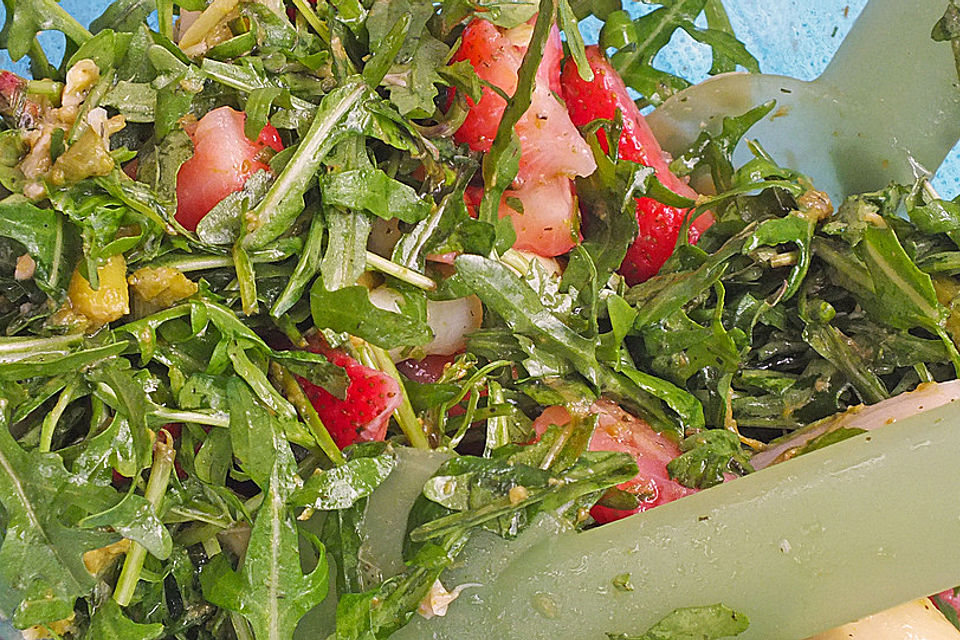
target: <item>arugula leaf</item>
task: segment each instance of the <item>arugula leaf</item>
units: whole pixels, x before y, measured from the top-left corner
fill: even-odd
[[[366,246],[372,227],[370,218],[363,211],[348,211],[332,208],[327,210],[324,216],[327,228],[327,244],[320,267],[321,278],[326,288],[333,290],[355,285],[366,268]]]
[[[570,360],[581,374],[595,384],[599,384],[601,377],[600,366],[596,359],[594,344],[576,333],[545,307],[534,289],[521,280],[507,267],[501,263],[477,255],[462,255],[456,259],[458,275],[483,301],[486,307],[498,314],[514,332],[531,338],[539,347]]]
[[[520,463],[514,465],[508,460],[461,457],[445,462],[425,486],[423,495],[426,499],[448,510],[448,515],[441,515],[412,528],[408,538],[414,543],[437,539],[464,530],[481,526],[507,538],[512,538],[541,511],[576,511],[582,501],[592,504],[602,491],[634,477],[637,471],[636,463],[630,455],[616,452],[584,452],[570,468],[560,473],[546,471]],[[412,547],[405,552],[409,557]]]
[[[54,0],[4,0],[7,15],[0,40],[15,62],[31,51],[36,36],[40,31],[54,30],[61,31],[73,44],[80,45],[92,36],[84,27]]]
[[[638,233],[635,201],[633,195],[636,173],[641,167],[635,163],[624,161],[613,162],[602,150],[595,138],[591,136],[590,145],[598,169],[588,177],[576,179],[577,195],[585,210],[590,212],[590,223],[584,234],[583,247],[590,255],[596,267],[599,281],[604,282],[619,266]]]
[[[78,524],[82,528],[112,529],[127,539],[137,542],[158,559],[163,560],[171,555],[173,542],[169,532],[157,516],[154,507],[142,496],[131,492],[110,509],[83,518]]]
[[[274,427],[274,420],[280,420],[285,428],[303,430],[302,426],[296,419],[296,410],[270,383],[265,375],[247,356],[244,350],[234,342],[226,348],[237,375],[250,387],[246,389],[239,379],[228,380],[228,396],[238,402],[237,408],[244,411],[231,412],[231,440],[239,458],[252,466],[251,477],[262,486],[269,474],[275,450],[280,447],[279,443],[268,438]],[[304,431],[303,445],[308,446],[314,443],[313,437]],[[258,404],[251,392],[255,394],[271,412]],[[286,434],[292,439],[295,432]],[[272,446],[264,447],[268,442]]]
[[[362,128],[366,110],[359,106],[369,90],[361,78],[345,83],[324,97],[306,134],[302,137],[291,158],[259,204],[249,214],[253,229],[244,238],[244,246],[249,249],[262,248],[285,232],[303,209],[303,197],[324,158],[343,137]]]
[[[310,299],[312,317],[317,327],[350,334],[383,348],[390,349],[400,346],[416,346],[428,343],[433,337],[432,332],[423,320],[399,313],[384,310],[371,304],[366,287],[352,286],[331,291],[327,290],[322,280],[318,279],[311,288]]]
[[[90,626],[85,636],[89,640],[98,640],[102,638],[110,638],[114,640],[157,640],[165,635],[164,625],[159,623],[149,624],[138,624],[126,617],[118,604],[111,598],[106,598],[95,611],[90,621]]]
[[[151,13],[156,9],[156,0],[117,0],[106,7],[101,15],[93,20],[90,24],[90,31],[95,34],[108,29],[120,32],[128,32],[137,30]]]
[[[380,169],[369,168],[329,173],[322,177],[320,183],[323,201],[327,204],[352,209],[364,210],[386,220],[397,218],[406,223],[416,223],[424,219],[430,212],[431,203],[420,197],[413,188],[389,176]]]
[[[724,473],[732,473],[742,475],[752,470],[747,457],[742,450],[739,439],[735,433],[724,429],[710,429],[688,437],[681,442],[682,454],[667,464],[667,469],[671,477],[688,487],[702,489],[722,483],[724,479]]]
[[[653,68],[654,58],[670,41],[676,30],[682,29],[695,39],[711,46],[714,58],[711,73],[735,69],[738,64],[750,71],[759,72],[758,62],[728,29],[728,22],[719,29],[697,27],[694,23],[707,4],[707,0],[679,0],[666,4],[632,21],[627,11],[617,11],[608,15],[600,35],[600,46],[605,49],[613,48],[618,50],[611,58],[611,62],[629,86],[640,92],[649,103],[659,104],[678,91],[690,86],[687,80]],[[713,24],[717,25],[716,14],[723,8],[712,5]]]
[[[77,247],[74,229],[64,223],[63,216],[54,210],[40,209],[24,201],[9,200],[0,203],[0,235],[20,242],[36,263],[36,272],[34,278],[39,287],[55,299],[60,299],[64,293],[77,257],[76,252]]]
[[[11,436],[6,418],[6,400],[0,400],[0,501],[6,513],[6,529],[0,551],[0,579],[14,595],[13,609],[2,612],[20,629],[69,617],[73,612],[76,599],[88,594],[96,583],[84,565],[82,555],[86,551],[101,547],[117,540],[117,536],[84,530],[66,525],[60,519],[67,506],[60,502],[59,495],[68,484],[74,483],[82,489],[84,480],[70,476],[58,455],[24,451]]]
[[[327,470],[317,470],[305,481],[304,486],[297,490],[290,498],[291,504],[324,511],[348,509],[358,501],[369,496],[392,471],[396,463],[395,458],[389,455],[380,455],[373,457],[360,457],[349,460],[343,465]]]
[[[295,521],[286,504],[295,487],[296,467],[292,452],[285,441],[278,445],[269,475],[260,480],[265,483],[264,501],[256,516],[242,567],[235,571],[223,554],[215,555],[199,574],[204,597],[215,605],[242,615],[251,624],[256,640],[292,640],[294,631],[301,617],[326,597],[328,572],[322,545],[317,542],[318,563],[311,572],[304,574],[298,549],[298,535]],[[272,440],[279,443],[283,437],[274,425]]]
[[[709,168],[715,187],[721,192],[732,188],[734,175],[733,154],[743,136],[775,107],[775,101],[768,101],[738,116],[727,116],[723,118],[720,132],[714,135],[707,131],[702,132],[688,150],[674,159],[670,165],[670,170],[679,176],[689,175],[701,167]]]
[[[749,627],[749,619],[743,614],[732,610],[721,604],[676,609],[640,636],[632,636],[624,634],[607,633],[609,640],[718,640],[739,635]]]

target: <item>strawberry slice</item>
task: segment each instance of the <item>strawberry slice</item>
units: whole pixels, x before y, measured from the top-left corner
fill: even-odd
[[[695,492],[670,478],[666,465],[681,453],[678,445],[655,431],[644,421],[628,413],[611,401],[602,399],[591,405],[590,412],[598,415],[598,423],[589,446],[590,451],[614,451],[627,453],[635,457],[640,472],[632,479],[618,485],[619,489],[636,495],[640,501],[638,506],[631,510],[616,509],[601,505],[595,505],[590,513],[597,522],[604,524],[667,503]],[[550,406],[532,424],[539,437],[551,425],[564,426],[571,418],[566,409],[560,406]]]
[[[298,377],[299,383],[325,426],[340,449],[360,441],[383,441],[390,418],[402,401],[398,382],[383,372],[364,366],[341,350],[330,348],[320,337],[314,337],[310,342],[309,351],[323,354],[330,362],[345,369],[349,382],[345,399],[341,399],[303,378]]]
[[[572,121],[579,127],[597,119],[613,120],[618,109],[622,114],[623,126],[618,152],[621,158],[652,167],[661,183],[679,195],[695,199],[697,194],[689,185],[670,172],[667,161],[652,131],[629,94],[623,81],[598,48],[594,46],[587,48],[587,57],[594,74],[594,81],[586,82],[579,75],[572,58],[565,63],[561,78],[562,91]],[[628,250],[620,271],[630,285],[643,281],[656,274],[673,251],[687,210],[668,206],[649,198],[638,198],[636,210],[640,232],[635,242]],[[690,230],[689,238],[694,244],[713,221],[712,215],[704,214],[694,221]],[[605,136],[598,136],[603,151],[608,151]]]
[[[177,221],[187,229],[193,231],[204,216],[226,196],[243,188],[248,178],[261,169],[269,172],[269,166],[261,160],[261,152],[266,146],[278,152],[284,149],[276,127],[268,123],[261,132],[256,142],[249,140],[244,133],[245,113],[223,106],[209,112],[187,131],[194,143],[194,155],[180,167],[177,177]]]
[[[568,252],[578,240],[578,213],[572,190],[571,178],[591,174],[596,166],[589,148],[570,119],[563,105],[556,97],[560,87],[560,68],[562,49],[559,31],[554,27],[546,44],[543,58],[538,70],[530,106],[515,127],[520,143],[521,153],[518,177],[499,205],[499,217],[511,216],[517,238],[515,247],[549,257]],[[473,19],[463,31],[461,46],[453,57],[453,61],[469,60],[480,78],[511,95],[516,91],[519,67],[528,46],[533,26],[526,23],[510,30],[501,30],[486,20]],[[489,87],[484,87],[481,99],[476,103],[466,99],[470,109],[464,122],[454,135],[455,141],[466,144],[476,151],[489,151],[506,107],[506,101]]]

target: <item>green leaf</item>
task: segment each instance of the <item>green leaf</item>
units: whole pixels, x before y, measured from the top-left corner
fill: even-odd
[[[325,216],[327,231],[327,244],[320,267],[320,272],[326,287],[332,290],[354,285],[366,269],[366,245],[372,228],[370,218],[361,211],[345,211],[337,209],[328,209]]]
[[[369,91],[364,82],[358,79],[345,83],[324,97],[306,134],[302,137],[291,158],[259,204],[249,213],[252,229],[244,239],[245,246],[249,249],[262,248],[285,232],[304,209],[303,196],[318,170],[324,158],[345,135],[362,130],[367,115],[361,103]]]
[[[396,463],[395,458],[389,455],[380,455],[373,457],[362,457],[349,460],[344,465],[326,470],[317,470],[307,479],[302,488],[298,489],[290,499],[291,504],[324,511],[346,509],[354,505],[357,501],[367,497],[375,490],[392,471]]]
[[[638,232],[635,201],[633,197],[634,174],[641,168],[635,163],[620,161],[614,163],[601,149],[592,135],[590,145],[598,169],[590,176],[576,179],[577,196],[586,210],[590,211],[591,223],[585,231],[583,246],[593,259],[600,282],[605,281],[614,270],[618,269]]]
[[[172,539],[169,532],[157,516],[155,508],[143,496],[130,492],[119,503],[109,509],[86,517],[79,522],[80,527],[89,528],[112,529],[127,539],[137,542],[158,559],[166,560],[172,552]]]
[[[24,201],[8,200],[0,204],[0,235],[20,242],[36,263],[36,271],[34,279],[43,290],[58,300],[64,293],[68,284],[77,255],[77,243],[72,228],[66,226],[62,215],[56,211],[47,209],[40,209]]]
[[[724,482],[724,472],[740,475],[753,471],[742,449],[738,436],[733,432],[723,429],[710,429],[688,437],[681,444],[681,450],[685,452],[668,463],[667,467],[670,477],[691,488],[703,489]]]
[[[501,263],[477,255],[461,255],[456,261],[458,275],[480,298],[487,308],[498,314],[514,332],[531,338],[539,347],[569,360],[583,376],[598,385],[601,377],[599,364],[596,359],[594,344],[576,333],[545,307],[536,291],[518,277],[507,267]]]
[[[259,403],[248,385],[236,376],[227,382],[227,397],[230,408],[230,436],[234,453],[244,470],[257,485],[266,490],[282,452],[289,448],[283,436],[283,431],[276,419]]]
[[[310,300],[312,317],[317,327],[350,334],[387,349],[391,349],[400,346],[416,346],[428,343],[433,337],[430,329],[423,320],[402,314],[384,310],[375,306],[370,302],[367,289],[361,286],[344,287],[335,291],[328,291],[321,280],[317,280],[311,289]]]
[[[616,452],[584,452],[573,466],[562,473],[554,473],[523,464],[511,464],[508,460],[462,457],[446,462],[423,488],[426,499],[453,511],[412,528],[409,537],[415,543],[439,538],[481,526],[511,539],[540,511],[576,512],[582,498],[590,506],[602,491],[634,477],[637,472],[636,462],[630,455]],[[523,487],[519,495],[509,493],[517,487]]]
[[[270,315],[275,318],[279,318],[298,302],[314,277],[320,272],[321,267],[323,243],[325,225],[323,217],[318,212],[314,212],[304,246],[294,271],[290,276],[283,290],[277,298],[270,311]]]
[[[857,245],[857,253],[867,267],[873,280],[874,292],[885,311],[884,320],[896,328],[906,329],[919,326],[928,328],[941,325],[946,316],[946,309],[939,303],[930,277],[919,270],[906,253],[892,229],[869,226],[865,229],[862,242]]]
[[[291,640],[300,618],[324,599],[327,593],[328,569],[322,545],[316,548],[319,557],[316,567],[307,574],[302,573],[297,527],[286,503],[295,486],[296,468],[292,452],[285,441],[279,449],[266,481],[264,501],[256,516],[242,567],[235,571],[222,553],[214,556],[199,575],[204,596],[212,604],[240,614],[251,624],[256,640]]]
[[[406,223],[416,223],[422,220],[430,213],[431,203],[420,197],[413,188],[389,176],[380,169],[366,168],[325,174],[321,179],[320,183],[323,200],[326,204],[352,209],[366,211],[386,220],[397,218]]]
[[[812,219],[800,214],[763,221],[744,244],[743,252],[748,253],[762,246],[776,247],[781,244],[793,243],[798,247],[798,257],[786,280],[787,286],[783,293],[778,295],[781,301],[789,300],[799,289],[807,273],[812,259],[811,246],[815,223]]]
[[[716,135],[704,130],[687,151],[675,158],[669,168],[679,176],[686,176],[703,166],[709,167],[714,183],[719,191],[726,191],[732,187],[734,173],[733,154],[739,143],[748,130],[774,109],[776,101],[768,101],[738,116],[728,116],[723,118],[720,132]]]
[[[730,609],[721,604],[676,609],[639,637],[622,634],[607,634],[610,640],[718,640],[739,635],[749,627],[749,621],[745,615]]]
[[[73,44],[80,45],[90,38],[91,34],[74,18],[54,0],[5,0],[6,18],[2,34],[3,45],[8,51],[13,60],[17,61],[29,52],[38,33],[42,31],[55,30],[62,32]]]
[[[559,25],[566,36],[571,55],[576,64],[579,76],[586,82],[592,82],[594,78],[594,73],[587,60],[584,43],[577,18],[573,10],[567,0],[558,0],[558,9]]]
[[[156,8],[156,0],[117,0],[109,5],[100,16],[94,19],[90,24],[90,31],[95,34],[108,29],[120,32],[130,32],[136,30]]]
[[[115,417],[103,431],[87,440],[85,449],[76,459],[72,467],[73,473],[105,486],[112,480],[112,471],[116,470],[122,476],[131,478],[141,470],[141,461],[138,455],[128,421],[124,416],[120,415]]]
[[[395,65],[391,70],[391,80],[397,83],[390,86],[390,99],[402,115],[410,117],[428,117],[436,111],[435,101],[438,94],[436,84],[443,81],[437,70],[443,69],[451,51],[447,45],[424,32],[421,37],[419,44],[412,58],[403,65]]]
[[[686,429],[694,429],[703,428],[705,422],[702,403],[693,395],[687,391],[665,380],[641,371],[624,366],[620,371],[644,391],[661,400],[677,414],[680,424]]]
[[[108,597],[104,599],[91,618],[90,625],[85,636],[86,640],[99,640],[109,638],[113,640],[156,640],[164,636],[164,625],[160,623],[148,624],[137,624],[125,616],[121,608],[113,599]]]
[[[12,595],[12,610],[2,611],[19,628],[65,619],[73,613],[76,599],[89,594],[96,582],[83,564],[82,553],[116,541],[117,536],[81,530],[65,524],[60,520],[66,507],[59,499],[59,495],[71,482],[83,489],[84,481],[68,474],[59,455],[24,451],[11,436],[7,422],[5,401],[0,401],[0,501],[6,514],[6,528],[0,552],[0,583],[6,584]]]

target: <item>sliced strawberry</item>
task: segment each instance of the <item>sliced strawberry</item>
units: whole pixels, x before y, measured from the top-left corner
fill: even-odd
[[[655,431],[644,421],[628,413],[613,402],[602,399],[590,406],[590,412],[598,415],[598,425],[589,445],[590,451],[615,451],[624,452],[634,456],[640,470],[636,477],[617,486],[622,490],[636,495],[640,500],[639,506],[632,510],[620,510],[596,504],[591,510],[591,515],[602,524],[667,503],[695,492],[670,478],[665,465],[680,454],[678,445]],[[539,437],[551,424],[561,426],[570,421],[570,415],[564,407],[554,406],[546,408],[532,425]]]
[[[7,70],[1,70],[0,75],[0,115],[10,119],[13,126],[23,128],[31,128],[37,126],[40,120],[41,110],[40,104],[34,100],[27,97],[27,80]]]
[[[208,112],[189,132],[194,143],[194,155],[182,165],[177,176],[177,221],[188,230],[195,230],[200,220],[217,204],[228,195],[243,188],[248,178],[259,170],[269,170],[269,166],[257,158],[266,146],[278,151],[283,149],[277,130],[268,123],[261,132],[257,142],[253,142],[246,137],[243,130],[246,115],[227,106],[223,106]]]
[[[342,449],[349,445],[362,441],[383,441],[390,418],[402,401],[398,382],[383,372],[364,366],[341,350],[331,348],[320,339],[314,338],[310,343],[310,350],[325,355],[330,362],[345,369],[349,382],[345,399],[341,399],[303,378],[297,378],[305,393],[338,447]]]
[[[579,127],[598,119],[614,120],[618,110],[622,113],[623,125],[618,152],[621,158],[646,165],[654,169],[658,178],[667,188],[684,197],[695,199],[698,195],[688,184],[670,172],[667,161],[652,131],[629,94],[623,81],[597,47],[587,47],[587,57],[594,74],[594,81],[588,82],[581,79],[572,58],[565,64],[561,79],[563,94],[572,121]],[[637,203],[637,217],[641,233],[629,250],[620,271],[630,284],[641,282],[656,274],[673,251],[681,225],[688,211],[668,206],[648,198],[638,198]],[[699,217],[691,226],[689,240],[696,243],[702,233],[713,221],[712,215],[706,214]],[[608,149],[605,135],[598,138],[604,151]]]
[[[571,177],[593,173],[595,165],[591,152],[567,114],[566,110],[555,94],[559,92],[562,49],[559,31],[554,27],[547,42],[537,76],[530,107],[515,127],[521,149],[519,174],[514,185],[505,195],[499,209],[500,217],[511,215],[517,237],[517,248],[526,249],[548,257],[568,252],[577,241],[578,213],[571,190]],[[528,23],[504,32],[483,19],[474,19],[464,30],[461,47],[454,56],[453,61],[469,60],[481,78],[511,96],[517,88],[519,66],[527,49],[532,27]],[[507,102],[490,88],[486,87],[478,104],[467,99],[470,110],[465,121],[453,137],[477,151],[488,151],[495,137]],[[515,198],[523,207],[510,206]]]
[[[953,609],[960,617],[960,588],[956,589],[952,588],[944,591],[935,596],[941,603]]]

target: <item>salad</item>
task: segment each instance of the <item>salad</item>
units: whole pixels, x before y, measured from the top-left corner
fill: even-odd
[[[500,0],[116,0],[86,28],[52,0],[4,0],[7,18],[0,40],[14,61],[29,56],[32,79],[0,72],[0,618],[26,638],[254,640],[482,637],[493,616],[560,617],[551,593],[536,591],[528,604],[458,627],[454,620],[484,584],[458,580],[473,567],[494,573],[528,551],[533,575],[551,574],[537,540],[591,540],[606,546],[681,504],[707,505],[761,468],[793,458],[813,482],[822,450],[849,451],[847,440],[892,419],[957,400],[960,357],[960,203],[940,198],[925,176],[836,202],[750,139],[750,162],[735,167],[731,154],[755,122],[776,113],[772,102],[731,118],[673,159],[664,154],[641,113],[686,87],[687,82],[652,66],[677,29],[712,47],[714,73],[759,69],[716,0],[676,0],[633,18],[619,2]],[[749,633],[750,615],[723,599],[611,622],[609,638],[720,638]],[[960,598],[950,590],[862,623],[861,637],[882,638],[881,625],[929,625],[958,638]],[[578,573],[605,572],[610,599],[649,588],[638,576],[598,559]],[[951,1],[933,36],[958,46],[960,9]],[[50,29],[66,36],[64,61],[49,61],[36,35]],[[591,14],[603,22],[599,46],[584,43],[577,23]],[[845,621],[824,613],[811,632]],[[895,442],[893,429],[877,431],[876,442]]]

